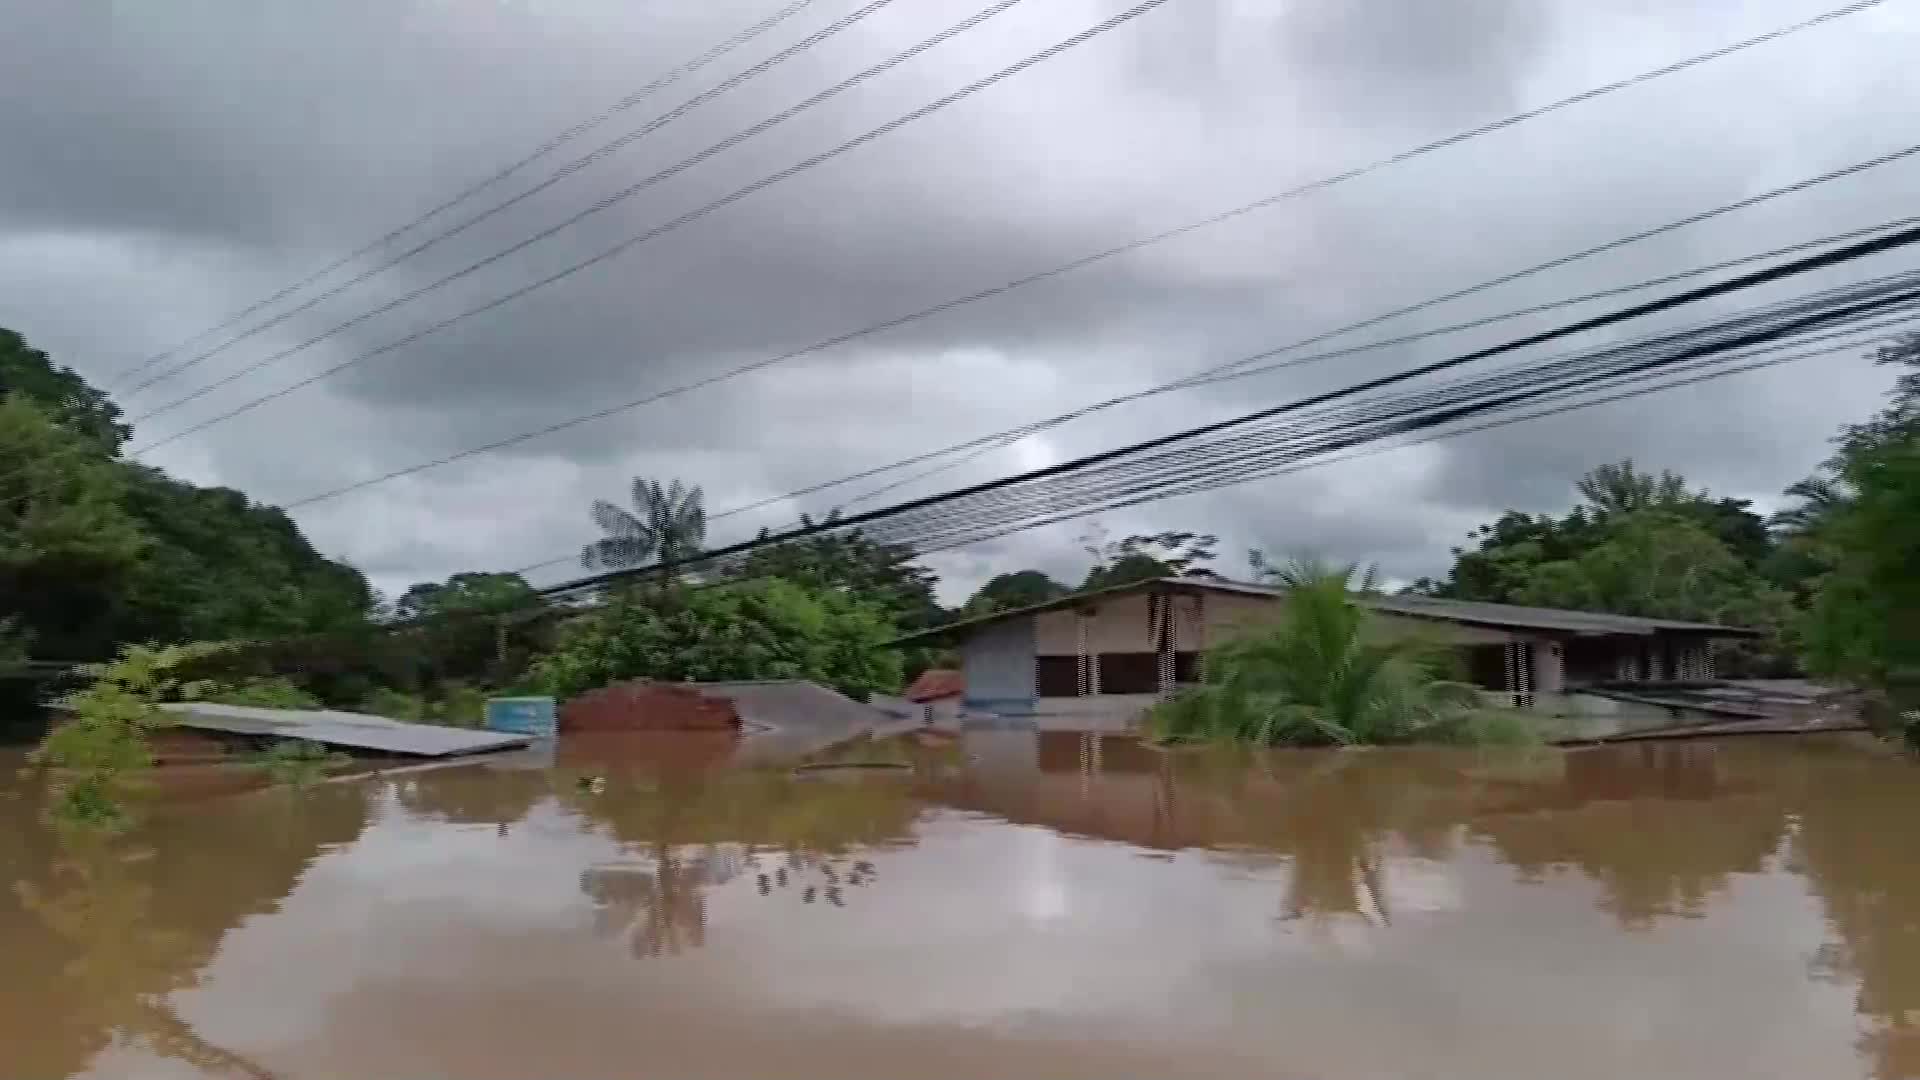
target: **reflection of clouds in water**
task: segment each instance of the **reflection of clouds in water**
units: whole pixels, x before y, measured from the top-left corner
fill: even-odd
[[[1412,858],[1392,858],[1387,861],[1383,874],[1392,909],[1401,913],[1437,913],[1460,911],[1464,906],[1463,887],[1456,874],[1444,863],[1432,860]]]
[[[1033,830],[1025,830],[1022,838],[1026,856],[1020,860],[1020,878],[1011,883],[1017,892],[1021,912],[1029,921],[1052,922],[1066,918],[1070,908],[1069,886],[1058,856],[1059,846],[1065,842],[1056,836]]]

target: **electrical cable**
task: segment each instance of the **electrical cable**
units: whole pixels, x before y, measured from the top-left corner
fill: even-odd
[[[1098,465],[1281,416],[1558,339],[1898,249],[1920,242],[1920,228],[1908,228],[1578,321],[1574,323],[1291,402],[1035,470],[846,517],[834,522],[757,539],[710,552],[702,559],[722,557],[824,531],[844,531],[878,521],[1055,476],[1079,472]],[[675,567],[659,563],[654,567],[597,574],[545,590],[544,594],[596,587],[645,573],[661,573]]]
[[[982,11],[937,34],[704,149],[607,196],[563,220],[390,303],[363,314],[220,379],[183,398],[135,418],[136,422],[161,414],[185,402],[279,362],[360,323],[387,312],[526,249],[745,142],[889,70],[1007,10],[1022,0],[997,0]],[[865,6],[640,127],[567,164],[539,184],[501,202],[284,311],[225,342],[131,388],[134,393],[181,372],[330,299],[535,196],[591,164],[660,129],[887,6],[894,0],[873,0]]]
[[[629,238],[597,254],[488,301],[438,321],[405,336],[328,367],[315,374],[132,451],[137,456],[243,414],[376,357],[395,350],[472,317],[497,308],[679,228],[908,125],[1031,68],[1164,4],[1168,0],[1142,0],[1134,5],[1059,42],[882,125]],[[416,290],[373,314],[405,301],[422,290]],[[163,408],[186,403],[183,398]]]
[[[1885,0],[1863,0],[1720,48],[1588,90],[1283,191],[1212,216],[1112,247],[1055,267],[842,334],[791,351],[738,366],[724,372],[584,414],[300,499],[289,507],[331,499],[375,485],[551,435],[773,366],[791,361],[922,320],[1232,220],[1438,150],[1538,118],[1564,108],[1679,72],[1874,7]],[[1636,236],[1641,239],[1862,171],[1920,150],[1910,148],[1685,219]],[[1508,276],[1509,281],[1633,242],[1630,237]],[[1503,283],[1498,278],[1461,294],[1476,292]],[[1438,296],[1420,307],[1446,302]],[[1294,343],[1295,348],[1325,337]],[[1354,325],[1329,334],[1359,329]]]
[[[424,213],[303,278],[258,301],[167,350],[109,377],[101,386],[105,390],[154,365],[172,358],[205,338],[222,331],[387,244],[508,177],[569,142],[744,45],[812,5],[817,0],[796,0],[633,92],[597,116],[578,123],[547,140],[531,152],[468,187]]]

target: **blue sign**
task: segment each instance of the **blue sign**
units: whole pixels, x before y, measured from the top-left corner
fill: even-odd
[[[555,700],[551,697],[530,697],[490,698],[486,704],[486,728],[493,731],[547,738],[557,735],[557,716]]]

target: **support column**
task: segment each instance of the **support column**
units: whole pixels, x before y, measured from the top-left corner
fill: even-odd
[[[1530,667],[1529,643],[1521,641],[1508,641],[1503,649],[1506,671],[1506,687],[1513,708],[1531,708],[1533,703]]]
[[[1562,645],[1555,641],[1535,641],[1531,649],[1535,687],[1541,693],[1559,694],[1565,691],[1564,664],[1564,653]]]
[[[1158,621],[1159,627],[1154,639],[1157,645],[1158,657],[1158,696],[1163,699],[1171,695],[1175,688],[1177,640],[1178,635],[1174,607],[1175,596],[1170,595],[1157,596]]]
[[[1089,614],[1084,610],[1076,611],[1077,654],[1076,659],[1077,682],[1076,693],[1080,696],[1098,695],[1100,691],[1097,654],[1089,653]]]
[[[1192,637],[1195,660],[1193,676],[1196,682],[1204,682],[1206,676],[1207,650],[1206,631],[1205,594],[1200,592],[1193,597],[1192,608],[1193,630]]]

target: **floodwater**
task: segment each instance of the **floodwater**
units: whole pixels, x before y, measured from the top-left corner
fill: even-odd
[[[557,767],[437,769],[291,790],[161,800],[135,833],[111,843],[63,843],[36,822],[35,792],[1,759],[0,895],[0,1075],[25,1077],[874,1078],[1074,1077],[1827,1078],[1920,1077],[1920,765],[1840,741],[1754,739],[1489,755],[1437,751],[1164,755],[1111,735],[993,731],[868,749],[910,767],[811,771],[729,766],[726,744],[564,747]]]

